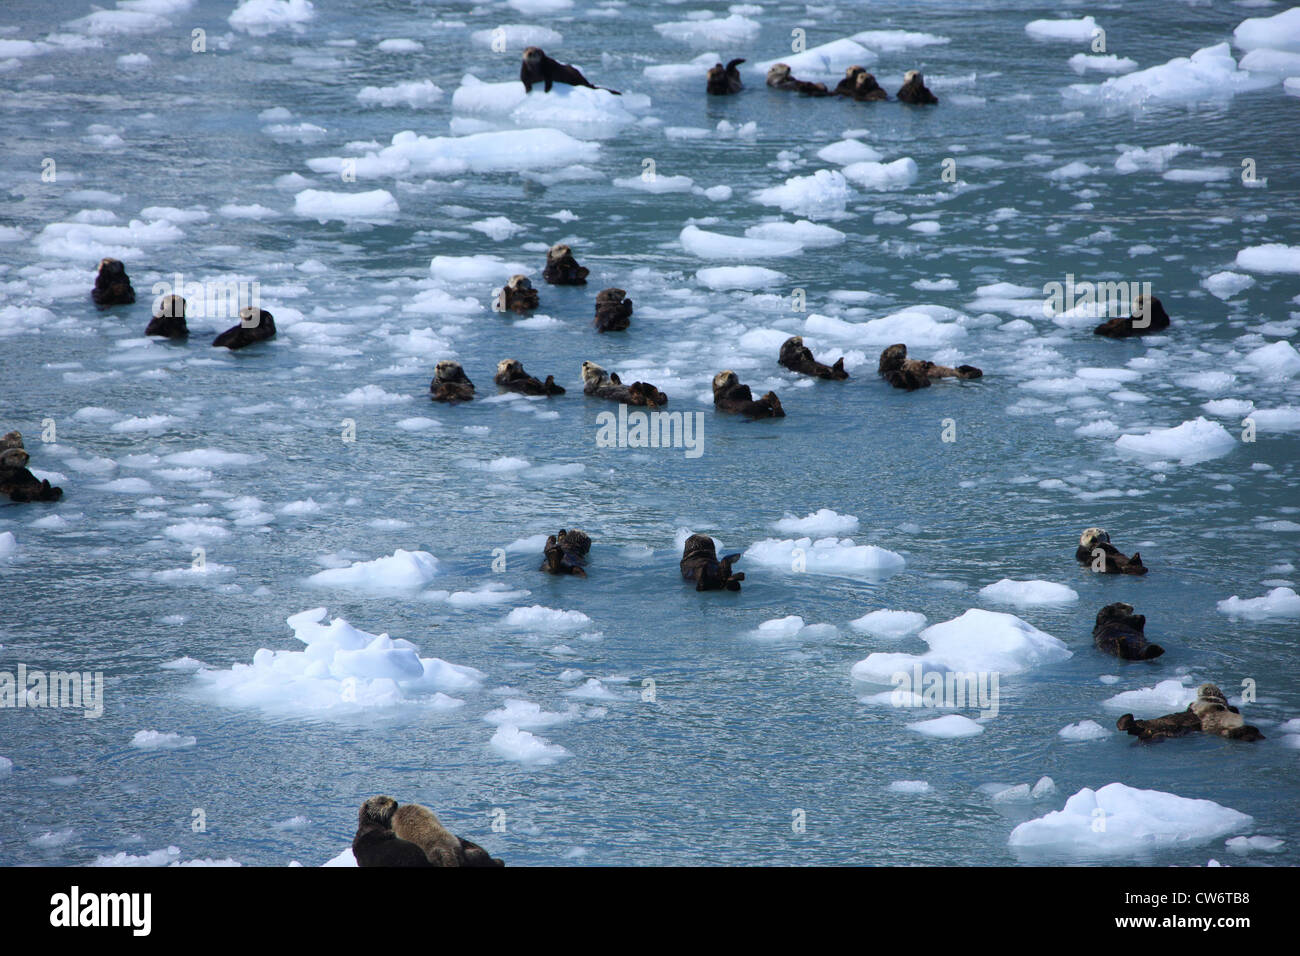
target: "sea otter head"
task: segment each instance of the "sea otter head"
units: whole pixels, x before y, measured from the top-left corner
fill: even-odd
[[[901,369],[907,357],[906,345],[901,343],[889,346],[881,353],[878,370],[881,375]]]
[[[1198,702],[1202,701],[1222,704],[1226,706],[1227,701],[1220,689],[1215,685],[1210,683],[1206,683],[1199,686],[1197,692],[1197,696]]]
[[[435,381],[441,383],[464,382],[468,380],[460,364],[450,360],[442,360],[435,365]]]
[[[378,795],[367,799],[361,806],[359,812],[359,824],[364,827],[368,824],[391,828],[392,817],[398,807],[397,801],[387,795]]]
[[[712,381],[713,392],[715,397],[726,390],[738,384],[738,377],[734,371],[730,370],[723,370],[716,374]]]
[[[791,70],[790,66],[785,63],[776,63],[768,69],[766,79],[769,84],[779,83],[789,79]]]
[[[241,326],[247,328],[258,328],[262,327],[263,323],[271,319],[270,313],[252,306],[246,306],[240,309],[239,316]]]
[[[535,46],[530,46],[523,51],[522,58],[523,62],[531,68],[539,66],[545,57],[544,51],[540,48]]]
[[[684,543],[683,559],[699,554],[703,554],[716,557],[716,547],[714,541],[709,535],[696,533],[689,536]]]
[[[22,437],[19,431],[15,430],[9,432],[0,438],[0,450],[12,448],[23,448],[24,446]]]
[[[922,74],[917,70],[908,70],[904,76],[904,86],[914,85],[919,86],[923,84]]]
[[[1099,528],[1093,527],[1085,530],[1081,535],[1079,541],[1080,546],[1087,549],[1091,549],[1100,543],[1110,543],[1108,532]]]
[[[547,256],[548,262],[556,262],[572,255],[572,249],[566,244],[561,243],[555,243],[548,251]]]
[[[22,448],[16,447],[12,447],[0,452],[0,469],[11,469],[16,470],[25,468],[30,458],[28,452]]]
[[[852,65],[845,70],[845,77],[851,79],[856,79],[857,76],[866,72],[865,68],[860,65]]]
[[[869,92],[880,88],[878,83],[874,75],[864,70],[857,75],[855,82],[855,89],[860,92]]]
[[[498,362],[497,371],[498,376],[505,375],[512,377],[520,376],[524,374],[524,369],[521,362],[516,359],[504,359]]]
[[[123,264],[120,260],[112,258],[103,258],[99,264],[98,269],[98,278],[106,281],[119,278],[125,275],[125,269]]]
[[[1117,602],[1103,607],[1098,613],[1096,619],[1096,626],[1101,627],[1111,623],[1127,623],[1139,631],[1144,630],[1145,617],[1140,615],[1134,615],[1134,607],[1126,603]]]
[[[726,77],[726,72],[721,62],[717,63],[707,71],[708,82],[716,84],[724,82]]]
[[[607,371],[595,363],[588,361],[583,361],[581,369],[584,386],[591,387],[595,387],[612,381],[611,377]]]
[[[186,313],[186,302],[182,296],[172,294],[161,297],[155,314],[156,318],[170,317],[184,318]]]
[[[506,284],[506,288],[515,291],[531,289],[532,288],[530,280],[524,274],[516,274],[511,277]]]
[[[626,296],[626,291],[622,289],[610,287],[598,293],[596,298],[598,303],[608,303],[617,304],[622,302]]]

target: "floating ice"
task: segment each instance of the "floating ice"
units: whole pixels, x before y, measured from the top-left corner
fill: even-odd
[[[183,749],[195,746],[198,740],[193,736],[187,736],[171,732],[161,732],[149,730],[142,730],[135,734],[130,743],[131,747],[144,750],[168,750]]]
[[[234,29],[255,36],[265,36],[281,28],[288,28],[301,33],[303,24],[314,18],[315,12],[311,0],[245,0],[226,18]]]
[[[898,30],[866,30],[853,35],[849,39],[864,45],[874,51],[885,52],[898,52],[933,45],[942,45],[950,42],[950,38],[925,32]]]
[[[17,543],[15,537],[12,532],[0,532],[0,558],[10,558],[16,553],[17,547]]]
[[[862,346],[883,346],[902,341],[915,348],[948,345],[967,336],[966,329],[954,321],[943,321],[960,318],[961,314],[955,310],[939,306],[922,305],[909,308],[877,319],[856,323],[814,313],[805,320],[804,335],[825,338],[838,343]]]
[[[927,720],[908,724],[907,729],[930,737],[951,739],[974,736],[984,732],[985,727],[970,718],[957,714],[951,714]]]
[[[1248,408],[1240,414],[1248,414],[1253,421],[1260,432],[1283,432],[1300,431],[1300,407],[1288,406],[1274,409],[1261,409],[1252,411]]]
[[[748,266],[736,266],[732,267],[714,267],[697,270],[696,279],[707,287],[717,290],[740,289],[757,289],[772,286],[786,278],[785,274],[764,267]]]
[[[1085,859],[1142,856],[1155,851],[1199,845],[1253,825],[1252,817],[1208,800],[1186,798],[1160,791],[1135,789],[1116,781],[1096,791],[1084,788],[1068,799],[1063,809],[1021,824],[1010,833],[1009,844],[1018,850],[1068,859]]]
[[[385,87],[366,86],[357,93],[357,101],[364,105],[376,105],[384,107],[391,107],[404,104],[412,108],[429,107],[443,96],[443,90],[430,80],[424,80],[400,83]]]
[[[986,601],[1021,606],[1059,605],[1077,602],[1079,594],[1069,586],[1041,580],[1016,581],[1005,578],[980,589],[979,596]]]
[[[790,256],[802,251],[802,245],[796,242],[736,237],[700,229],[694,225],[687,225],[679,235],[679,240],[687,253],[702,258],[720,260],[733,260]]]
[[[132,220],[125,226],[120,226],[57,222],[46,225],[33,242],[42,256],[91,261],[106,257],[128,260],[145,256],[142,247],[174,243],[182,238],[185,233],[166,219],[146,223],[140,220]]]
[[[753,195],[753,199],[763,205],[777,206],[787,212],[812,219],[839,217],[844,214],[846,204],[851,193],[844,174],[854,167],[847,167],[843,173],[833,170],[819,170],[809,176],[789,177],[783,185],[761,189]]]
[[[299,216],[315,219],[322,223],[332,220],[369,222],[387,222],[395,219],[399,212],[397,202],[389,191],[380,189],[356,193],[346,193],[309,189],[296,194],[294,211]]]
[[[1300,246],[1290,246],[1278,243],[1269,243],[1245,248],[1238,252],[1235,263],[1238,268],[1254,272],[1273,273],[1300,273]]]
[[[1244,363],[1267,379],[1282,379],[1294,377],[1300,373],[1300,354],[1288,341],[1278,341],[1251,351],[1244,358]]]
[[[754,630],[748,636],[761,641],[813,640],[834,637],[838,630],[831,624],[806,624],[803,618],[796,614],[784,617],[764,621]]]
[[[307,579],[310,584],[321,586],[349,588],[379,592],[394,590],[405,590],[421,587],[436,575],[438,570],[438,559],[428,552],[397,549],[392,555],[368,561],[358,561],[345,568],[332,568],[318,572]]]
[[[866,161],[851,163],[843,168],[843,175],[859,186],[880,191],[891,191],[903,189],[915,182],[918,176],[918,169],[914,160],[908,156],[888,163]]]
[[[1025,25],[1025,32],[1036,39],[1054,41],[1062,41],[1078,43],[1088,43],[1100,29],[1093,16],[1085,16],[1078,19],[1036,19]]]
[[[815,224],[805,219],[794,222],[778,221],[761,223],[747,228],[744,233],[748,238],[794,243],[808,247],[824,247],[837,245],[846,239],[846,234],[838,229],[823,225]]]
[[[1079,722],[1067,725],[1058,731],[1058,736],[1066,740],[1075,741],[1086,741],[1099,739],[1109,736],[1110,732],[1093,720],[1084,720]]]
[[[503,707],[487,712],[483,718],[488,723],[499,726],[508,725],[521,729],[535,730],[570,722],[579,715],[575,706],[564,712],[554,712],[544,711],[537,703],[515,698],[507,698]]]
[[[926,616],[918,612],[900,611],[881,609],[867,614],[850,622],[850,627],[878,638],[896,640],[914,633],[926,625]]]
[[[517,727],[509,725],[501,725],[493,735],[490,741],[490,748],[504,758],[531,766],[545,766],[554,764],[563,759],[571,756],[570,752],[560,745],[551,744],[545,740]]]
[[[856,65],[869,66],[877,61],[877,55],[853,39],[842,38],[807,49],[800,53],[793,53],[774,59],[758,62],[747,68],[753,73],[764,74],[777,62],[788,64],[794,75],[801,77],[812,75],[824,77],[835,74],[842,74],[848,66]]]
[[[1053,636],[1036,628],[1012,614],[971,609],[959,617],[933,625],[920,632],[919,637],[929,645],[929,652],[919,655],[896,653],[874,653],[854,665],[851,672],[854,679],[866,682],[890,684],[895,673],[911,671],[915,666],[932,671],[995,672],[1005,675],[1018,673],[1043,664],[1062,661],[1072,656],[1065,644]]]
[[[1225,300],[1254,285],[1256,280],[1249,276],[1229,271],[1220,271],[1209,276],[1200,284],[1218,298]]]
[[[887,789],[892,792],[912,794],[919,794],[932,792],[933,788],[928,782],[919,780],[901,780],[892,782],[888,785]]]
[[[719,46],[730,48],[740,46],[756,39],[761,29],[760,23],[737,14],[733,14],[725,18],[715,18],[678,21],[654,25],[654,29],[662,36],[698,49]]]
[[[1135,108],[1154,103],[1173,104],[1226,99],[1240,92],[1266,87],[1276,81],[1267,77],[1260,77],[1238,69],[1227,42],[1197,50],[1190,58],[1178,57],[1158,66],[1108,79],[1099,85],[1075,84],[1062,91],[1067,99],[1096,101]]]
[[[1070,68],[1076,73],[1081,75],[1089,71],[1117,74],[1129,72],[1137,68],[1137,61],[1126,57],[1120,57],[1114,54],[1104,55],[1093,55],[1080,53],[1071,56],[1067,62]]]
[[[859,519],[851,515],[841,515],[831,509],[823,508],[802,518],[788,516],[774,523],[774,528],[782,533],[823,537],[857,532],[859,525]]]
[[[1121,692],[1102,702],[1102,707],[1119,712],[1130,712],[1139,718],[1151,718],[1183,710],[1196,698],[1196,688],[1187,686],[1179,678],[1159,682],[1153,687]]]
[[[1261,620],[1273,618],[1300,618],[1300,595],[1290,587],[1281,586],[1274,588],[1263,596],[1250,599],[1242,599],[1235,595],[1217,603],[1216,608],[1223,614],[1249,620]]]
[[[649,107],[649,99],[643,95],[630,93],[617,96],[605,90],[556,84],[548,94],[538,86],[529,94],[517,79],[499,83],[486,83],[467,73],[452,98],[452,111],[459,116],[469,116],[498,125],[529,131],[519,134],[520,139],[533,136],[540,128],[568,131],[584,135],[609,136],[637,121],[633,110]]]
[[[1199,417],[1171,428],[1154,429],[1144,434],[1119,436],[1115,443],[1120,450],[1160,460],[1177,460],[1183,465],[1193,465],[1226,455],[1234,449],[1237,443],[1231,434],[1220,424]]]
[[[789,571],[840,575],[877,577],[892,574],[903,569],[906,563],[903,557],[889,550],[872,545],[856,545],[851,538],[838,539],[832,536],[814,540],[809,537],[794,539],[765,539],[750,546],[744,553],[744,559],[757,564]]]
[[[1246,837],[1241,836],[1227,839],[1224,844],[1233,852],[1243,855],[1254,851],[1273,852],[1279,852],[1286,841],[1277,838],[1265,836],[1256,836]]]
[[[863,162],[877,162],[883,158],[881,153],[857,139],[845,139],[821,148],[816,154],[819,159],[842,166]]]
[[[503,52],[520,52],[528,46],[539,46],[545,48],[557,47],[563,40],[562,34],[547,27],[536,25],[514,24],[503,24],[492,29],[475,31],[471,35],[471,40],[478,45],[497,48],[503,48]]]
[[[1242,50],[1271,49],[1300,53],[1300,7],[1293,7],[1271,17],[1251,18],[1245,20],[1233,30],[1233,44]]]
[[[515,608],[507,616],[504,622],[506,626],[528,631],[563,632],[577,630],[591,623],[590,617],[580,611],[567,611],[536,605],[528,607]]]

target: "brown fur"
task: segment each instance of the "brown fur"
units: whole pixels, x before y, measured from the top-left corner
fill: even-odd
[[[1137,737],[1142,741],[1155,741],[1201,732],[1214,734],[1235,740],[1256,741],[1266,739],[1259,729],[1245,723],[1238,709],[1230,705],[1217,686],[1206,683],[1198,688],[1197,697],[1185,711],[1149,720],[1136,720],[1131,713],[1121,716],[1117,722],[1117,728]]]
[[[858,75],[866,73],[865,68],[859,65],[852,65],[845,70],[844,78],[841,79],[833,91],[834,95],[841,96],[852,97],[856,88],[856,83]]]
[[[982,378],[982,370],[965,364],[957,367],[941,366],[929,361],[908,358],[906,346],[900,343],[887,347],[881,354],[877,373],[895,387],[909,391],[929,386],[932,380],[950,377],[965,379]]]
[[[135,303],[135,293],[123,263],[119,260],[111,258],[103,258],[99,264],[94,287],[91,294],[94,304],[101,310],[118,305],[127,305]]]
[[[616,288],[609,288],[598,293],[595,306],[595,318],[593,323],[598,332],[619,331],[626,330],[629,326],[633,309],[632,300],[628,299],[624,290]]]
[[[544,92],[550,93],[554,83],[605,90],[615,95],[621,95],[619,91],[596,86],[588,81],[579,70],[571,65],[560,63],[545,54],[541,48],[533,46],[524,50],[521,59],[520,79],[529,94],[533,85],[539,82],[543,84]]]
[[[441,867],[499,867],[504,865],[501,860],[492,858],[482,847],[458,837],[446,830],[431,810],[418,804],[407,804],[398,808],[393,814],[392,821],[393,832],[400,839],[408,841],[421,849],[431,865]]]
[[[587,534],[577,529],[571,530],[561,529],[558,534],[549,536],[544,547],[544,560],[539,569],[551,574],[568,574],[582,577],[586,577],[585,567],[586,557],[590,550],[591,540]]]
[[[584,361],[582,365],[582,376],[584,384],[584,394],[626,404],[656,408],[667,404],[668,400],[667,396],[650,383],[636,382],[629,386],[623,385],[617,374],[607,373],[603,368],[589,361]]]
[[[1108,533],[1101,528],[1089,528],[1082,532],[1076,552],[1076,558],[1080,563],[1092,566],[1097,556],[1093,553],[1099,549],[1103,554],[1103,567],[1099,573],[1143,575],[1148,572],[1141,559],[1140,553],[1135,552],[1131,557],[1127,557],[1111,544]]]
[[[434,377],[430,384],[431,397],[434,401],[454,403],[473,400],[474,395],[474,385],[468,378],[459,363],[448,360],[437,362]]]
[[[184,298],[178,295],[169,295],[162,298],[146,330],[145,335],[163,337],[171,339],[188,337],[188,330],[185,318],[186,302]]]
[[[702,534],[693,534],[685,541],[683,555],[679,566],[683,579],[694,582],[697,591],[722,590],[739,591],[745,577],[744,573],[733,573],[731,569],[733,564],[741,558],[741,553],[728,554],[719,561],[716,554],[716,547],[710,536]]]
[[[746,385],[740,383],[735,371],[725,370],[716,374],[712,382],[715,408],[722,412],[741,414],[756,418],[765,417],[786,417],[780,401],[774,392],[770,391],[757,400],[753,399],[750,388]]]
[[[515,275],[499,290],[492,309],[499,312],[512,311],[520,314],[537,309],[539,305],[539,294],[533,287],[529,279],[523,275]]]
[[[823,83],[799,80],[791,75],[791,69],[787,63],[776,63],[767,71],[766,82],[768,86],[777,89],[792,91],[808,96],[823,97],[832,95]]]
[[[392,828],[392,821],[398,806],[393,798],[386,796],[376,796],[368,799],[362,804],[358,816],[358,827],[351,847],[359,867],[427,867],[431,865],[424,851],[418,846],[396,836]]]
[[[1126,318],[1114,318],[1094,328],[1094,334],[1115,338],[1137,337],[1162,331],[1170,327],[1170,318],[1158,298],[1139,295],[1135,302],[1130,316]]]
[[[736,58],[728,62],[725,68],[719,62],[707,71],[706,93],[713,95],[728,95],[737,93],[744,87],[737,67],[746,61],[742,58]]]
[[[831,367],[816,361],[812,353],[803,343],[802,336],[793,336],[785,341],[781,347],[778,360],[780,365],[794,372],[829,380],[843,380],[849,377],[843,366],[844,359],[840,356]]]
[[[276,331],[272,315],[267,311],[244,306],[240,311],[240,323],[218,335],[212,343],[214,347],[225,347],[232,350],[237,350],[275,337]]]
[[[939,102],[936,96],[925,86],[922,75],[919,71],[913,70],[905,74],[904,83],[897,93],[897,99],[901,102],[916,105],[933,105]]]
[[[52,487],[48,479],[37,479],[26,467],[30,459],[29,453],[25,450],[21,434],[17,431],[11,431],[0,438],[0,495],[8,496],[12,501],[21,503],[34,502],[52,502],[62,498],[62,487]]]
[[[1134,606],[1123,603],[1113,603],[1103,608],[1098,612],[1093,633],[1094,644],[1099,650],[1125,660],[1151,660],[1166,653],[1161,646],[1148,641],[1144,636],[1145,616],[1133,614]]]
[[[515,359],[505,359],[498,363],[498,370],[494,380],[497,385],[506,390],[528,395],[542,395],[551,396],[565,394],[565,389],[555,384],[553,376],[548,375],[544,383],[526,372],[521,363]]]
[[[546,266],[543,271],[543,278],[547,283],[555,285],[585,285],[590,270],[577,263],[569,246],[558,242],[548,250]]]
[[[886,101],[888,97],[886,92],[879,84],[873,74],[864,71],[856,76],[855,86],[852,96],[856,101]]]

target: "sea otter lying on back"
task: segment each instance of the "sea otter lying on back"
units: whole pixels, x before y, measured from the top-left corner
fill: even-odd
[[[577,263],[569,246],[558,242],[547,251],[547,262],[543,271],[543,278],[547,283],[555,285],[585,285],[590,271]]]
[[[776,63],[767,71],[766,82],[769,87],[797,92],[804,95],[822,97],[832,95],[823,83],[799,80],[791,75],[791,69],[789,65],[784,63]]]
[[[1170,318],[1159,299],[1153,296],[1138,295],[1135,301],[1131,315],[1125,318],[1114,318],[1094,328],[1094,334],[1115,338],[1135,337],[1162,331],[1170,327]]]
[[[716,547],[711,537],[703,534],[693,534],[685,540],[683,556],[679,565],[683,579],[694,582],[697,591],[722,590],[739,591],[745,577],[744,573],[732,573],[731,566],[742,557],[740,553],[726,555],[719,561],[716,554]]]
[[[474,385],[468,378],[459,363],[449,360],[438,361],[435,367],[435,374],[430,386],[431,397],[434,401],[454,403],[473,400],[474,395]]]
[[[275,337],[276,330],[272,315],[268,311],[250,307],[245,307],[240,310],[240,324],[232,327],[218,335],[213,341],[213,347],[225,347],[231,350],[237,350]]]
[[[811,351],[803,343],[802,336],[793,336],[785,341],[781,346],[778,360],[780,365],[795,372],[829,380],[843,380],[849,377],[843,366],[843,357],[838,358],[833,365],[829,366],[816,361]]]
[[[506,390],[528,395],[542,395],[551,396],[565,394],[565,389],[555,384],[553,376],[549,375],[544,382],[526,373],[522,364],[516,359],[504,359],[499,362],[494,380],[497,385]]]
[[[706,92],[712,95],[727,95],[739,92],[743,87],[742,79],[738,70],[738,66],[746,61],[742,58],[736,58],[728,62],[725,69],[721,63],[716,64],[707,71]]]
[[[493,304],[493,310],[499,312],[512,311],[520,314],[537,309],[539,305],[539,294],[525,275],[518,274],[511,277],[508,281],[498,292]]]
[[[1126,557],[1110,543],[1109,535],[1105,530],[1098,528],[1088,528],[1081,534],[1076,552],[1076,559],[1082,564],[1091,565],[1093,570],[1099,573],[1118,574],[1144,575],[1149,571],[1142,563],[1140,553],[1136,552],[1130,557]]]
[[[771,390],[756,401],[748,385],[740,383],[735,371],[725,370],[715,374],[712,385],[715,406],[719,411],[742,414],[755,418],[766,417],[785,417],[779,398]]]
[[[393,798],[381,795],[369,798],[362,805],[358,814],[358,827],[352,845],[353,854],[359,867],[504,867],[502,860],[493,858],[482,847],[454,835],[445,829],[430,810],[418,804],[399,805]]]
[[[838,83],[833,92],[834,95],[841,96],[852,97],[856,87],[856,81],[859,74],[867,73],[865,68],[860,65],[853,65],[846,68],[844,77]]]
[[[620,331],[628,329],[633,309],[632,299],[626,297],[625,289],[609,288],[598,293],[595,305],[595,316],[593,324],[598,332]]]
[[[982,378],[982,370],[969,365],[962,365],[955,368],[938,365],[930,361],[909,359],[905,344],[896,344],[888,347],[881,354],[877,373],[896,388],[911,390],[930,386],[931,380],[949,377],[964,379]]]
[[[584,394],[626,404],[656,408],[668,404],[667,396],[650,383],[636,382],[629,386],[623,385],[617,374],[609,374],[601,367],[590,361],[583,361],[582,366],[582,376],[584,384]]]
[[[897,93],[897,98],[900,102],[917,105],[932,105],[938,103],[938,99],[925,85],[921,73],[915,69],[906,73],[904,77],[904,83]]]
[[[127,305],[135,303],[135,293],[122,261],[112,258],[103,258],[99,264],[92,294],[93,303],[101,310],[117,305]]]
[[[62,491],[61,487],[52,487],[48,479],[37,479],[26,467],[30,459],[29,453],[25,450],[20,432],[12,431],[0,438],[0,495],[5,495],[15,502],[52,502],[61,499]]]
[[[1145,616],[1133,614],[1134,606],[1124,603],[1113,603],[1103,608],[1098,612],[1093,633],[1094,644],[1099,650],[1125,660],[1151,660],[1164,654],[1164,649],[1160,645],[1149,642],[1144,636]]]
[[[1148,720],[1135,719],[1133,714],[1124,714],[1117,720],[1117,728],[1144,741],[1156,741],[1201,732],[1215,734],[1234,740],[1257,741],[1266,739],[1256,726],[1246,725],[1238,709],[1230,705],[1218,687],[1209,683],[1199,686],[1196,700],[1184,711]]]
[[[549,536],[544,546],[544,560],[539,569],[550,574],[567,574],[586,577],[584,566],[591,546],[590,537],[582,531],[561,529],[558,534]]]
[[[524,50],[521,61],[520,77],[527,94],[531,92],[532,86],[536,83],[543,83],[545,93],[551,92],[554,83],[558,83],[607,91],[615,95],[621,95],[619,91],[597,86],[589,82],[577,68],[567,64],[562,64],[546,55],[540,47],[530,46]]]

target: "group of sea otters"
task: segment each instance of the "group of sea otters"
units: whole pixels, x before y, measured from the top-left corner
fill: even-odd
[[[429,809],[416,804],[399,805],[389,796],[375,796],[363,803],[352,848],[359,866],[503,866],[479,846],[448,833]],[[1145,721],[1123,714],[1116,727],[1146,742],[1202,732],[1248,742],[1265,739],[1258,729],[1247,724],[1214,684],[1203,684],[1187,710]],[[1112,603],[1099,611],[1093,633],[1096,649],[1124,660],[1150,661],[1166,652],[1144,636],[1145,620],[1130,604]],[[739,591],[746,575],[732,571],[740,552],[719,557],[712,537],[693,533],[685,541],[679,571],[699,591]],[[18,431],[0,437],[0,493],[16,502],[59,501],[63,490],[35,477],[26,467],[30,458]],[[927,387],[937,378],[977,379],[983,371],[967,364],[951,367],[909,357],[905,343],[883,349],[877,374],[893,387],[909,391]],[[871,102],[889,98],[862,66],[852,66],[834,90],[792,77],[789,66],[779,62],[767,72],[767,85],[812,96],[844,96]],[[582,362],[584,395],[654,409],[667,405],[667,396],[648,382],[627,384],[592,361]],[[715,409],[756,418],[785,417],[782,403],[771,390],[756,400],[734,371],[724,369],[712,378]],[[1114,547],[1104,529],[1088,528],[1080,537],[1075,559],[1098,573],[1140,575],[1148,573],[1139,553],[1128,557]],[[563,529],[546,539],[540,571],[584,577],[592,538],[579,529]],[[1129,317],[1112,319],[1096,327],[1095,334],[1119,339],[1167,330],[1170,318],[1157,298],[1139,296]],[[524,54],[520,77],[527,91],[540,82],[548,93],[555,82],[595,88],[576,68],[553,60],[532,46]],[[91,299],[101,309],[135,303],[135,294],[122,261],[106,257],[100,262]],[[779,349],[778,364],[790,371],[832,381],[847,380],[843,356],[830,365],[817,361],[800,336],[792,336]],[[275,326],[269,311],[244,307],[238,325],[218,335],[212,345],[237,350],[275,336]],[[560,396],[566,392],[549,374],[544,381],[528,374],[517,358],[499,361],[494,382],[502,389],[529,395]],[[429,390],[434,401],[453,403],[473,400],[475,387],[457,361],[439,361]],[[608,288],[596,295],[594,327],[601,333],[628,330],[633,306],[624,289]],[[542,279],[553,285],[585,286],[590,270],[578,264],[570,247],[560,242],[549,249]],[[177,294],[162,297],[145,334],[173,339],[186,338],[185,300]],[[525,275],[514,275],[495,293],[493,309],[523,314],[539,308],[539,294]],[[743,86],[737,67],[745,60],[736,59],[708,70],[707,93],[718,95],[737,93]],[[918,71],[909,71],[896,99],[911,104],[937,104]]]

